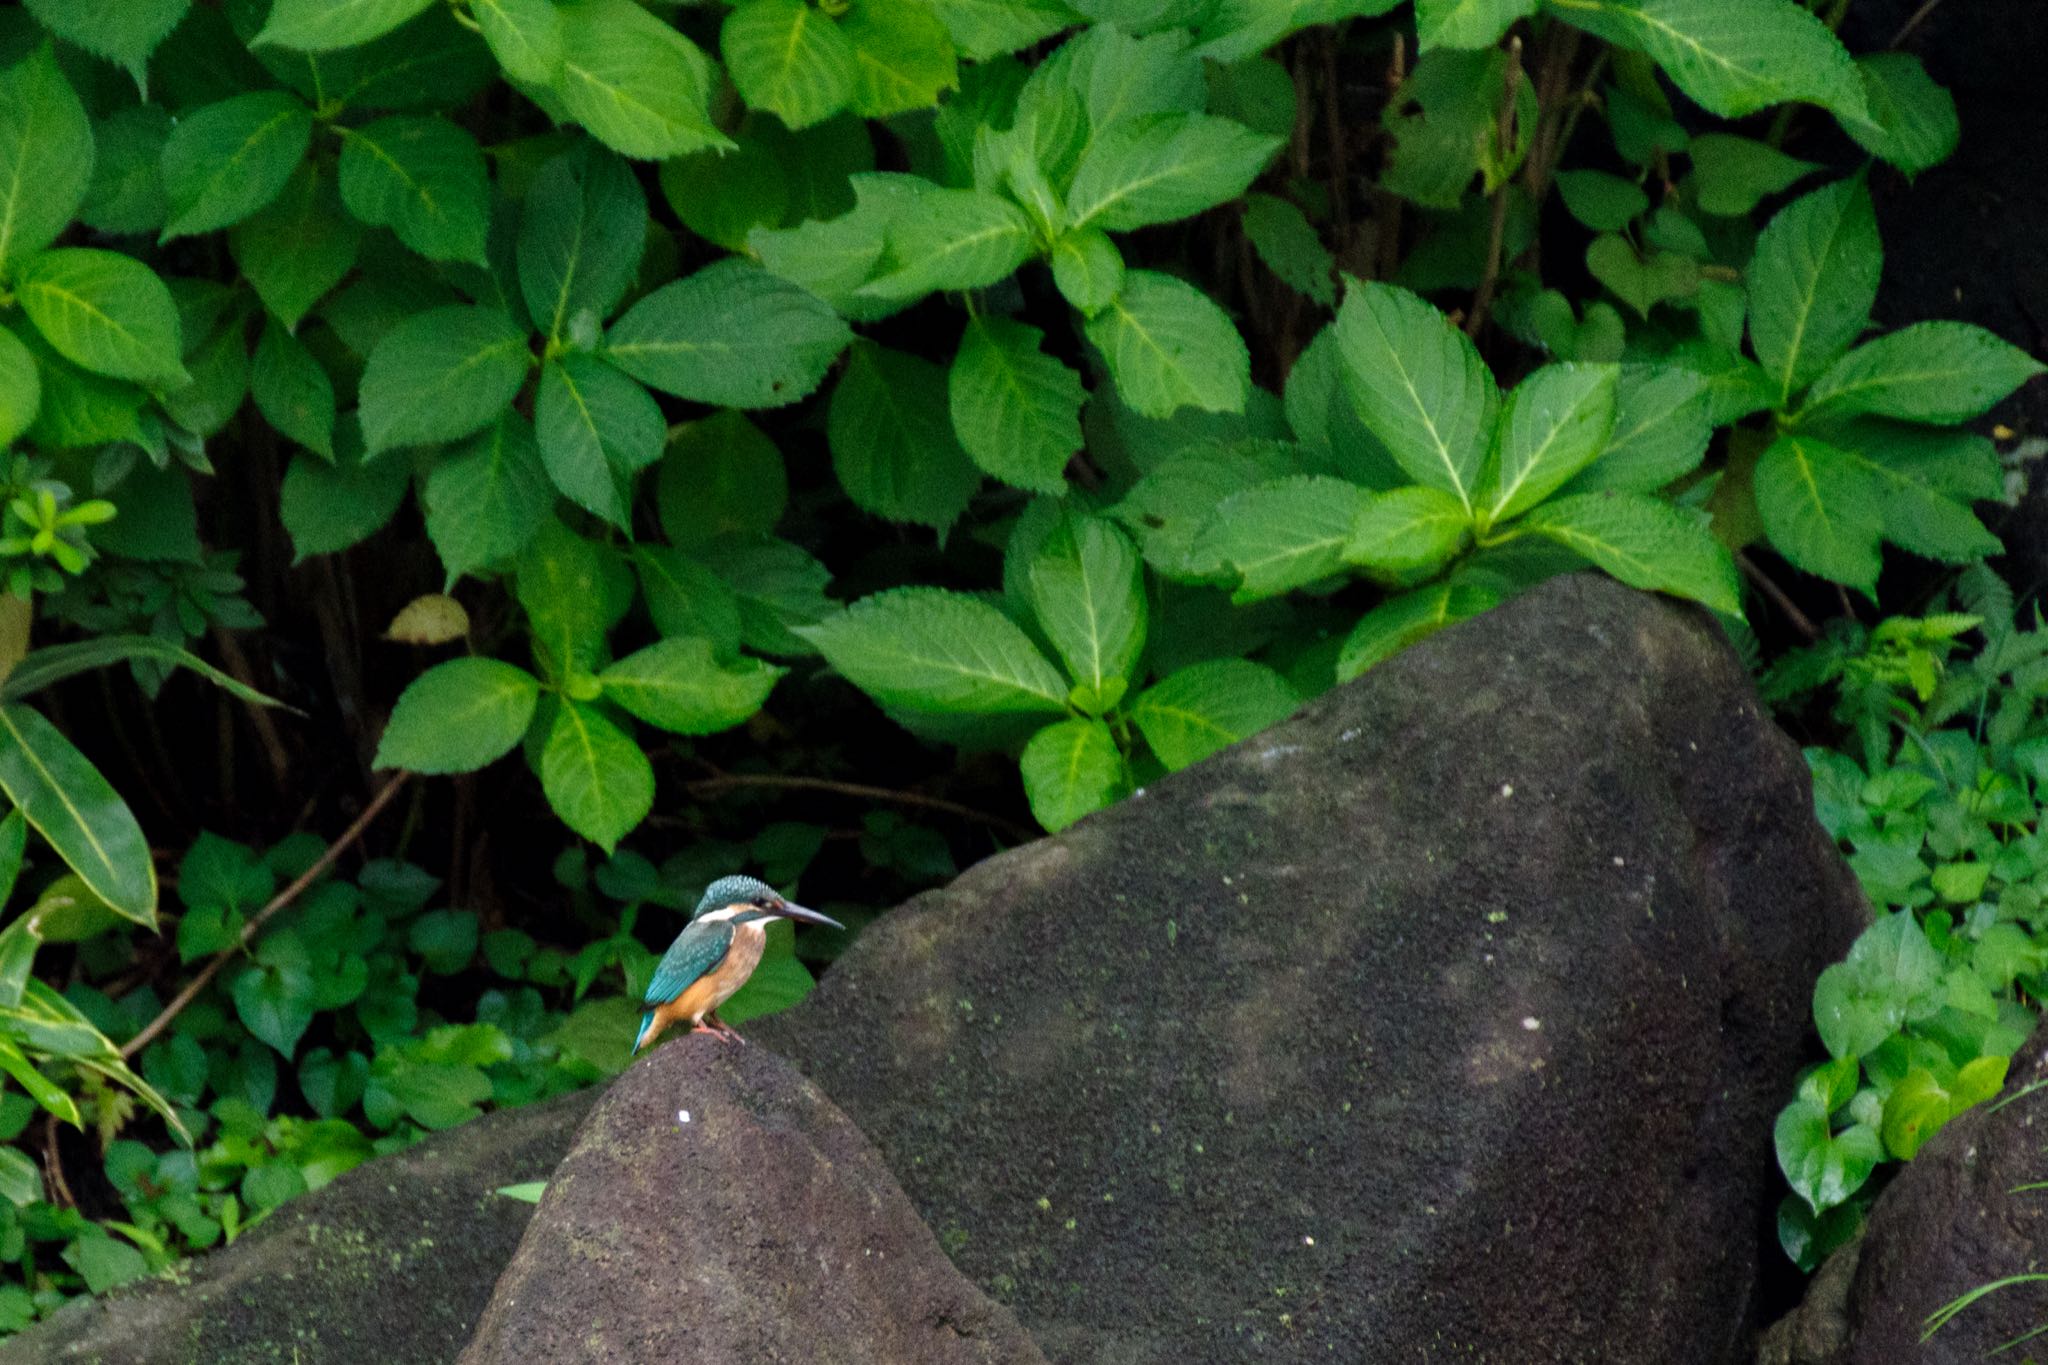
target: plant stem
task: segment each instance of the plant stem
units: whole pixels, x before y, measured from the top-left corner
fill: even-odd
[[[1786,616],[1790,623],[1809,641],[1817,640],[1820,632],[1813,623],[1778,585],[1773,581],[1744,553],[1737,551],[1734,557],[1740,569]]]
[[[1504,176],[1493,194],[1488,246],[1483,275],[1474,296],[1465,328],[1467,335],[1476,338],[1485,325],[1499,280],[1507,203],[1512,189],[1512,176]],[[1516,138],[1516,109],[1522,75],[1522,39],[1516,35],[1511,37],[1496,135],[1496,153],[1504,160],[1510,155]]]
[[[799,775],[721,773],[714,776],[687,781],[684,785],[693,795],[705,795],[736,788],[756,788],[818,791],[933,810],[985,824],[1021,842],[1038,838],[1038,833],[1004,817],[951,801],[921,793]]]
[[[126,1061],[153,1041],[206,987],[231,959],[247,949],[267,922],[288,906],[324,875],[404,787],[411,774],[402,771],[390,779],[349,826],[307,870],[277,894],[244,924],[236,943],[218,952],[160,1013],[122,1047],[121,1056]]]
[[[1895,34],[1887,45],[1888,49],[1897,49],[1911,36],[1942,2],[1942,0],[1926,0],[1923,4],[1913,13]]]

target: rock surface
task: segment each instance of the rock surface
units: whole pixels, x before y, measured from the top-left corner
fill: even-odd
[[[368,1365],[446,1365],[461,1350],[534,1211],[531,1205],[492,1193],[503,1185],[546,1178],[597,1095],[588,1091],[490,1115],[349,1172],[322,1189],[290,1203],[231,1246],[190,1262],[173,1278],[141,1281],[97,1300],[82,1300],[43,1324],[0,1345],[0,1365]]]
[[[2048,1271],[2048,1191],[2036,1188],[2048,1173],[2048,1033],[2038,1033],[2013,1059],[2004,1104],[1975,1108],[1948,1124],[1898,1174],[1876,1201],[1860,1245],[1836,1254],[1817,1276],[1802,1307],[1768,1333],[1758,1356],[1761,1365],[1960,1365],[1992,1359],[2028,1360],[2024,1348],[1993,1356],[1997,1347],[2048,1325],[2048,1282],[2018,1283],[1983,1296],[1922,1344],[1927,1317],[1965,1293],[2008,1277]],[[2042,1358],[2043,1337],[2036,1337],[2033,1358]]]
[[[1813,816],[1801,757],[1764,716],[1719,631],[1701,614],[1592,576],[1574,576],[1425,643],[1251,740],[1055,837],[994,857],[867,931],[804,1005],[748,1030],[795,1060],[865,1131],[961,1269],[1010,1307],[1060,1365],[1267,1360],[1461,1360],[1712,1365],[1747,1353],[1752,1287],[1775,1189],[1769,1130],[1806,1040],[1811,982],[1864,922],[1861,895]]]
[[[673,1360],[712,1365],[1045,1365],[1010,1313],[982,1296],[947,1260],[869,1143],[817,1089],[767,1050],[686,1035],[644,1057],[613,1083],[555,1172],[515,1257],[505,1271],[462,1365],[571,1365]]]

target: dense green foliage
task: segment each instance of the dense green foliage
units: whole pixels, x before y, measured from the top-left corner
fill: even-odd
[[[1930,321],[1865,340],[1883,263],[1868,179],[1936,165],[1957,138],[1954,104],[1909,54],[1850,55],[1831,32],[1845,5],[1773,0],[229,0],[35,1],[0,14],[0,702],[0,882],[28,907],[1,930],[0,1220],[0,1330],[234,1234],[286,1198],[426,1131],[593,1079],[622,1063],[651,951],[707,879],[746,863],[785,887],[842,848],[876,901],[953,872],[943,820],[1021,838],[1012,809],[1053,831],[1268,725],[1308,698],[1552,575],[1584,567],[1705,604],[1750,648],[1743,580],[1812,577],[1875,597],[1884,545],[1960,566],[1998,549],[1970,506],[2004,491],[1995,447],[1962,428],[2042,367],[1968,324]],[[1966,733],[1930,690],[1958,622],[1886,627],[1784,666],[1786,695],[1838,681],[1860,756],[1818,758],[1831,826],[1900,908],[1823,987],[1827,1068],[1790,1109],[1791,1248],[1806,1261],[1845,1225],[1864,1174],[1997,1085],[2036,962],[2016,849],[2030,847],[2033,702],[1990,644],[1972,665],[1992,720]],[[152,715],[144,745],[108,674],[88,706],[58,684],[114,663],[198,731],[207,706],[167,682],[181,666],[226,689],[218,731],[251,735],[281,800],[224,801],[150,842],[130,802],[191,777]],[[371,768],[420,773],[395,856],[341,874],[292,812],[384,808]],[[812,979],[782,937],[729,1019],[792,1003]],[[485,811],[516,823],[503,893],[467,864]],[[852,829],[775,803],[797,791],[884,802]],[[357,637],[390,621],[392,649],[439,650],[395,679],[364,665]],[[283,741],[268,690],[314,717],[325,747]],[[1860,163],[1843,176],[1783,150],[1798,129]],[[157,861],[177,842],[175,930],[159,928]],[[444,869],[411,848],[424,827],[455,848]],[[878,707],[905,734],[849,738]]]

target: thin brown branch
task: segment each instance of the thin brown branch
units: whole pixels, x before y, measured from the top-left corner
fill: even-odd
[[[821,778],[795,775],[720,773],[714,776],[691,780],[683,784],[694,796],[702,796],[737,788],[811,790],[937,811],[985,824],[1021,842],[1038,838],[1038,832],[1001,816],[948,800],[915,792]]]
[[[76,1209],[77,1203],[65,1177],[59,1147],[60,1138],[59,1119],[55,1113],[47,1113],[44,1126],[44,1164],[53,1204],[65,1209]]]
[[[290,770],[290,757],[268,708],[253,702],[245,702],[244,707],[248,718],[258,737],[271,770],[275,790],[286,791]],[[231,632],[215,624],[209,632],[219,652],[227,672],[245,686],[255,691],[261,691],[247,657]]]
[[[1513,188],[1512,177],[1504,177],[1493,193],[1487,254],[1481,280],[1476,290],[1466,323],[1467,335],[1476,338],[1485,325],[1499,281],[1508,198]],[[1523,44],[1520,35],[1513,35],[1510,41],[1496,134],[1496,155],[1504,160],[1511,155],[1517,136],[1517,104],[1523,72],[1522,63]]]
[[[1887,45],[1889,49],[1897,49],[1911,36],[1942,2],[1942,0],[1926,0],[1923,4],[1912,14],[1895,34]]]
[[[342,834],[336,838],[307,870],[277,894],[244,924],[236,943],[218,952],[156,1017],[121,1048],[123,1060],[133,1057],[151,1042],[206,988],[227,963],[246,950],[269,920],[296,901],[301,894],[327,873],[345,850],[360,838],[367,828],[404,787],[411,774],[402,771],[391,778]]]
[[[1740,569],[1784,614],[1792,625],[1808,641],[1818,640],[1820,632],[1815,625],[1780,587],[1745,553],[1738,551],[1734,557]]]

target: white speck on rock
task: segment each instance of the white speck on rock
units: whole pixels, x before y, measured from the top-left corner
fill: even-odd
[[[1625,866],[1625,858],[1617,855],[1613,857],[1612,861],[1614,866],[1619,867]]]
[[[1511,784],[1503,783],[1500,789],[1500,795],[1504,798],[1512,797],[1514,789]]]
[[[1304,1246],[1313,1247],[1315,1244],[1314,1237],[1307,1235],[1303,1235],[1302,1242]]]
[[[690,1112],[686,1109],[682,1109],[678,1111],[678,1123],[688,1125],[692,1120]]]
[[[1352,727],[1340,732],[1339,741],[1343,743],[1348,743],[1356,738],[1362,733],[1362,729],[1358,727]]]
[[[1260,755],[1261,760],[1269,762],[1281,757],[1300,752],[1303,745],[1277,745],[1269,747],[1262,751]]]
[[[1539,1019],[1533,1016],[1529,1016],[1522,1019],[1522,1026],[1525,1030],[1532,1031],[1538,1031],[1541,1027],[1541,1023]]]

